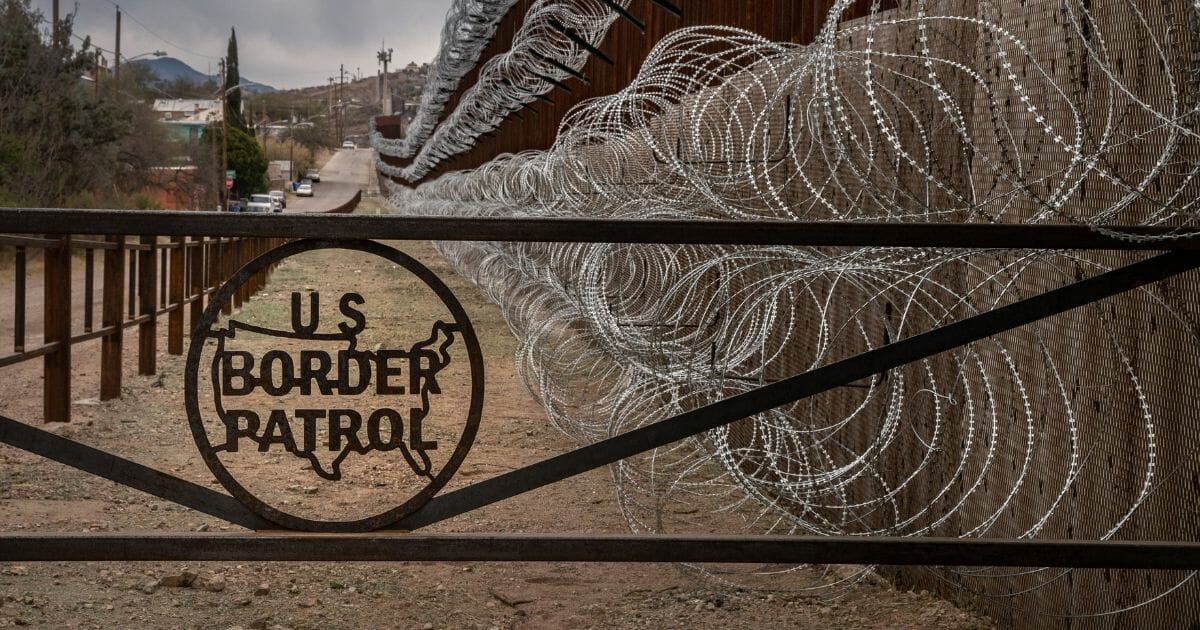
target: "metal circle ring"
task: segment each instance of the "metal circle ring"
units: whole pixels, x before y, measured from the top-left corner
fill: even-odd
[[[475,441],[481,417],[484,397],[484,373],[482,353],[469,317],[450,289],[429,269],[411,257],[395,249],[367,240],[341,241],[316,239],[292,242],[271,251],[250,262],[234,274],[212,297],[199,322],[194,326],[185,372],[185,405],[192,434],[205,462],[221,484],[238,500],[264,519],[290,530],[330,533],[361,532],[379,530],[395,523],[419,509],[435,496],[455,474]],[[394,263],[418,278],[439,297],[455,320],[467,351],[470,364],[471,390],[466,424],[455,450],[441,471],[420,491],[398,506],[377,515],[353,521],[320,521],[296,516],[269,505],[248,491],[229,471],[219,459],[206,431],[198,403],[199,369],[210,331],[220,316],[223,307],[240,287],[256,274],[283,260],[303,253],[327,249],[345,249],[372,254]]]

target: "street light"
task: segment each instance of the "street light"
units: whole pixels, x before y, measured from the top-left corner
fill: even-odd
[[[154,52],[143,53],[135,56],[131,58],[122,56],[127,63],[137,60],[143,57],[152,56],[158,58],[164,57],[168,54],[166,52],[159,50]]]

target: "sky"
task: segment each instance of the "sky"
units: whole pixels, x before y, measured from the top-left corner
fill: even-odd
[[[225,55],[231,26],[237,28],[241,77],[283,89],[325,85],[344,63],[347,73],[359,72],[372,77],[379,67],[376,55],[383,43],[394,50],[393,67],[432,61],[437,51],[449,0],[118,0],[124,15],[122,30],[122,56],[126,58],[161,50],[205,73],[216,73],[219,59]],[[76,9],[75,34],[92,36],[97,46],[112,51],[115,40],[116,6],[108,0],[59,0],[63,13]],[[32,5],[50,18],[53,0],[33,0]]]

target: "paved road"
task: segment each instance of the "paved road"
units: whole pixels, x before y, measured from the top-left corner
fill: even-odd
[[[322,182],[314,185],[314,197],[308,198],[296,197],[289,193],[287,212],[297,213],[312,212],[325,212],[346,204],[359,190],[367,192],[373,167],[371,149],[348,150],[343,149],[337,151],[321,171]]]

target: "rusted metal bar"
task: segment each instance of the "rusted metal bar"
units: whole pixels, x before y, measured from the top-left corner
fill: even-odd
[[[682,12],[679,6],[667,0],[651,0],[651,2],[677,17],[682,17]]]
[[[14,352],[18,354],[24,352],[26,344],[26,332],[25,328],[26,318],[26,248],[22,246],[17,246],[15,252],[14,315]]]
[[[172,476],[120,457],[24,424],[0,415],[0,442],[170,501],[243,527],[258,529],[273,527],[230,496]]]
[[[1171,252],[953,323],[757,389],[573,451],[437,497],[396,525],[398,529],[413,530],[554,483],[784,405],[1034,322],[1156,282],[1200,267],[1200,252]]]
[[[26,233],[69,234],[83,224],[93,233],[180,236],[199,234],[226,237],[264,237],[346,239],[529,242],[632,243],[752,245],[930,247],[964,249],[1134,250],[1149,251],[1200,249],[1200,231],[1152,226],[1104,226],[1105,230],[1130,236],[1120,238],[1087,226],[1064,225],[814,222],[764,221],[651,220],[492,218],[468,218],[309,214],[288,215],[285,221],[276,216],[247,214],[54,210],[0,210],[0,231]],[[1146,241],[1144,237],[1171,238]]]
[[[129,266],[127,278],[128,280],[128,315],[131,319],[137,315],[137,308],[138,302],[137,298],[138,286],[138,268],[139,254],[135,253],[131,246],[129,257]]]
[[[644,34],[646,30],[646,26],[643,21],[631,13],[623,6],[614,0],[600,0],[620,16],[630,22],[637,29]]]
[[[181,246],[185,241],[185,237],[172,237],[172,243],[175,247],[169,251],[169,295],[164,291],[164,308],[170,304],[168,318],[168,354],[176,356],[182,355],[184,350],[184,307],[185,275],[184,250]]]
[[[71,418],[71,326],[72,304],[71,255],[68,237],[63,237],[59,246],[44,249],[44,340],[46,344],[58,344],[56,348],[44,356],[43,405],[45,422],[69,422]]]
[[[137,256],[139,260],[137,281],[139,297],[139,314],[143,317],[150,315],[149,319],[139,325],[139,349],[138,354],[139,374],[144,376],[156,374],[157,330],[156,293],[156,255],[155,246],[157,238],[153,236],[143,236],[141,240],[143,245],[151,245],[148,251],[140,251]]]
[[[84,334],[72,336],[71,343],[76,345],[82,343],[99,339],[103,339],[105,337],[115,333],[118,327],[107,327]]]
[[[547,22],[552,28],[560,32],[578,46],[611,66],[615,66],[613,59],[581,37],[571,29],[555,19],[551,19]]]
[[[244,255],[245,238],[237,238],[230,245],[231,256],[229,258],[229,263],[222,278],[223,283],[230,278],[245,264]],[[232,302],[234,309],[241,309],[246,293],[244,286],[235,293]]]
[[[100,396],[101,400],[111,400],[120,397],[122,385],[124,322],[125,268],[125,236],[111,236],[107,239],[118,247],[105,251],[103,270],[103,288],[102,324],[106,329],[115,328],[113,334],[104,337],[101,342],[101,364],[100,369],[101,389]]]
[[[84,321],[83,325],[85,334],[94,331],[95,264],[95,250],[88,247],[85,251],[85,260],[84,307]]]
[[[171,274],[170,267],[169,253],[168,249],[158,246],[159,255],[158,276],[159,280],[158,297],[158,307],[161,309],[166,307],[168,303],[168,295],[169,289],[168,282]]]
[[[31,247],[38,248],[58,246],[60,239],[54,238],[18,237],[19,236],[0,235],[0,245],[7,245],[19,247]]]
[[[190,258],[188,264],[190,272],[189,287],[190,313],[189,321],[192,325],[200,320],[204,307],[204,294],[205,257],[206,249],[203,238],[193,237],[192,247],[190,249]]]
[[[36,348],[0,358],[0,367],[6,367],[41,357],[56,351],[60,347],[60,343],[44,344]]]
[[[1200,568],[1200,542],[1153,542],[867,537],[577,535],[504,534],[347,534],[341,535],[285,534],[124,535],[120,534],[25,534],[0,536],[0,562],[221,561],[404,562],[558,562],[816,564],[1094,568],[1192,571]]]

